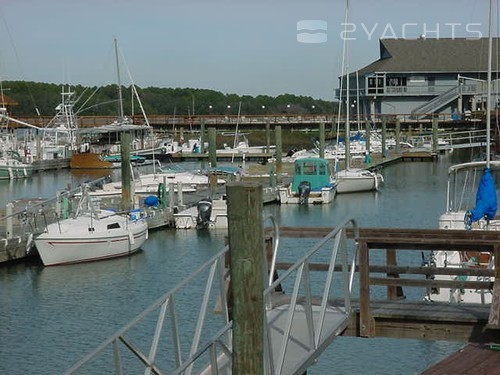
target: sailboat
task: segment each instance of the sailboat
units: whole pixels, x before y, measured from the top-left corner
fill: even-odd
[[[349,58],[347,38],[344,39],[343,53],[342,76],[346,78],[346,101],[347,105],[345,127],[345,165],[344,169],[337,171],[335,175],[335,179],[337,183],[337,193],[347,193],[369,191],[377,190],[383,181],[383,176],[379,173],[360,168],[352,168],[350,165],[351,160],[350,129],[350,107],[349,102],[350,98],[349,87]],[[346,0],[345,17],[345,25],[348,25],[349,0]],[[340,109],[339,111],[339,123],[340,121]]]
[[[150,155],[160,154],[165,152],[165,147],[156,145],[156,141],[154,137],[134,84],[132,84],[132,89],[135,96],[138,100],[145,120],[145,125],[135,125],[132,120],[124,115],[122,90],[118,54],[117,40],[114,38],[114,43],[116,63],[118,94],[119,109],[118,118],[111,124],[92,128],[85,132],[90,134],[90,138],[100,135],[102,138],[105,134],[108,138],[114,138],[118,140],[120,135],[124,132],[142,132],[141,141],[134,141],[131,147],[131,157],[136,159],[137,163],[142,160],[141,156]],[[71,169],[106,169],[117,167],[116,161],[120,161],[120,149],[118,144],[109,144],[99,147],[88,142],[82,142],[79,147],[79,152],[73,154],[71,158],[70,165]],[[85,133],[82,129],[79,133],[80,137],[83,137]],[[152,143],[147,147],[146,142]]]
[[[492,37],[491,33],[492,17],[492,0],[490,0],[489,21],[488,63],[486,113],[486,160],[458,164],[450,167],[448,173],[446,212],[439,217],[439,229],[464,230],[500,230],[500,220],[496,218],[497,204],[497,194],[494,176],[494,172],[500,169],[500,162],[491,160],[490,144],[491,140],[491,96]],[[431,252],[429,259],[423,259],[426,265],[438,267],[474,268],[493,269],[493,256],[488,252],[468,252],[446,251]],[[492,290],[486,290],[438,288],[432,288],[426,295],[426,300],[456,303],[463,302],[489,304],[492,300]],[[454,275],[435,277],[444,280],[455,279]],[[481,277],[481,281],[487,281],[488,277]],[[460,276],[471,280],[472,276]]]

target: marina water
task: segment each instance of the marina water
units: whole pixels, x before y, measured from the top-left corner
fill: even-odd
[[[226,232],[221,231],[199,232],[187,230],[165,229],[151,232],[142,251],[129,257],[91,263],[45,268],[38,259],[0,267],[0,374],[57,374],[62,373],[164,294],[175,286],[222,248]],[[295,205],[269,205],[264,209],[276,217],[280,225],[300,227],[335,226],[347,218],[353,218],[364,227],[437,228],[439,215],[445,210],[446,176],[448,165],[472,159],[470,150],[440,156],[439,162],[418,162],[394,164],[381,170],[386,182],[379,192],[338,195],[332,205],[303,207]],[[338,337],[320,357],[317,364],[308,370],[308,374],[417,374],[461,347],[464,343],[424,340]],[[68,171],[56,171],[35,174],[32,180],[12,181],[0,181],[0,199],[3,203],[20,198],[51,197],[59,190],[99,176],[75,175]],[[409,298],[422,298],[424,291],[409,289],[404,291]],[[283,246],[296,246],[297,253],[306,250],[290,241],[283,241]],[[411,259],[407,261],[419,266],[421,259]]]

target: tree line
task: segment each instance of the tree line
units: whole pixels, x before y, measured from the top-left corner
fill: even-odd
[[[176,115],[180,116],[201,115],[237,115],[240,108],[241,115],[292,114],[304,115],[309,114],[332,114],[336,109],[334,102],[317,99],[307,96],[298,96],[290,94],[284,94],[274,97],[266,95],[250,96],[246,95],[228,94],[213,90],[190,88],[168,88],[150,87],[142,88],[135,86],[138,95],[133,95],[133,86],[122,86],[122,101],[125,115],[141,114],[140,103],[147,115]],[[62,85],[46,83],[23,81],[3,81],[2,86],[3,94],[14,100],[18,104],[10,106],[9,111],[12,116],[34,116],[38,115],[51,116],[56,113],[56,108],[61,102]],[[118,85],[113,85],[88,87],[80,85],[73,85],[69,88],[66,84],[64,91],[70,90],[75,93],[76,102],[74,108],[76,113],[83,116],[110,116],[119,114]]]

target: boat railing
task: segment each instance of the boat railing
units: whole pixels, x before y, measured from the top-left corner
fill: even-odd
[[[73,374],[88,371],[103,370],[103,366],[113,366],[116,373],[122,373],[126,369],[134,368],[145,373],[196,374],[230,373],[232,360],[232,321],[228,292],[231,288],[229,284],[229,273],[226,266],[229,249],[227,245],[178,286],[161,297],[143,312],[68,370],[65,374]],[[292,342],[300,340],[302,345],[308,347],[305,352],[309,357],[331,333],[332,327],[328,327],[326,316],[334,309],[336,314],[341,310],[343,316],[342,327],[346,326],[351,314],[350,299],[356,259],[356,246],[352,246],[352,255],[348,257],[347,232],[349,225],[358,233],[358,228],[354,220],[349,220],[329,233],[280,276],[272,278],[263,292],[266,303],[266,316],[264,332],[264,353],[266,373],[279,374],[284,373],[283,367],[286,359],[298,353],[288,351]],[[329,270],[326,274],[319,301],[313,297],[316,287],[312,288],[311,275],[309,265],[317,256],[330,262]],[[269,318],[275,308],[282,309],[286,306],[287,325],[279,349],[271,341],[271,332],[274,322]],[[296,308],[305,310],[307,333],[306,337],[298,337],[291,327],[300,323],[301,327],[305,323],[294,320],[294,312]],[[281,285],[291,285],[288,304],[283,302],[284,292],[277,292]],[[342,307],[332,305],[334,290],[343,294]],[[182,301],[189,297],[188,311],[183,309]],[[279,232],[275,220],[270,219],[275,231],[274,236]],[[277,255],[277,240],[273,246],[273,258]],[[269,271],[274,268],[276,259],[272,259]],[[200,293],[193,293],[196,283]],[[333,277],[339,272],[342,277]],[[200,308],[194,311],[193,305]],[[210,306],[214,307],[210,315]],[[333,330],[338,333],[338,326]]]
[[[81,191],[81,187],[61,191],[54,197],[50,199],[41,199],[19,200],[6,203],[5,215],[0,218],[0,243],[4,243],[6,248],[12,240],[25,247],[26,252],[29,252],[33,244],[33,237],[43,232],[48,224],[52,223],[61,218],[68,217],[71,213],[71,204],[68,203],[77,193]],[[104,177],[90,182],[88,184],[98,184],[104,181]]]

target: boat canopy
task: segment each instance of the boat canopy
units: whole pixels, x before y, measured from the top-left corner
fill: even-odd
[[[328,160],[320,158],[302,158],[295,161],[294,175],[292,183],[292,191],[297,192],[300,183],[306,181],[310,184],[312,191],[319,190],[324,187],[331,186],[331,181],[330,164]]]

